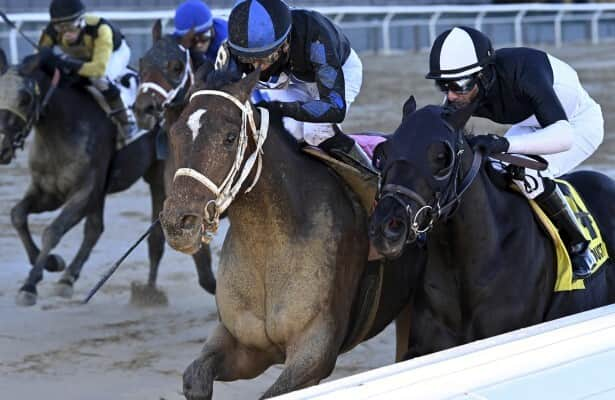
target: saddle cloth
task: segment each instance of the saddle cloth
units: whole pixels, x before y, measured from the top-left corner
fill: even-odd
[[[592,268],[593,275],[609,258],[606,246],[594,218],[588,210],[583,200],[576,190],[569,182],[559,179],[555,180],[562,191],[575,214],[585,236],[590,242],[589,246],[597,261]],[[529,200],[531,206],[542,225],[548,233],[554,243],[557,260],[557,277],[554,289],[555,292],[578,290],[585,289],[585,284],[583,279],[574,280],[573,277],[571,261],[567,250],[555,226],[534,200]]]

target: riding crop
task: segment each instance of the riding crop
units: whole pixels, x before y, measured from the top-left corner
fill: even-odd
[[[83,304],[87,304],[88,302],[105,283],[118,268],[123,261],[151,232],[156,226],[159,222],[159,219],[156,219],[149,227],[145,233],[123,254],[103,276],[98,282],[91,290],[83,301]]]

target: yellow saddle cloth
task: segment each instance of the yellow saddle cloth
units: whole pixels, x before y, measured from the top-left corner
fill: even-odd
[[[589,212],[584,202],[574,187],[569,182],[558,179],[556,181],[562,191],[575,214],[585,236],[590,242],[589,246],[597,261],[592,268],[592,275],[608,260],[608,252],[599,229],[594,218]],[[536,215],[553,240],[555,246],[557,261],[557,277],[554,289],[555,292],[567,291],[585,289],[585,284],[583,279],[574,280],[573,277],[571,261],[567,250],[561,238],[557,229],[551,221],[534,200],[530,200],[530,204]]]

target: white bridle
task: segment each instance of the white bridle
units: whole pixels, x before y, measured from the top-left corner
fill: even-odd
[[[180,49],[185,53],[186,57],[185,67],[181,81],[177,87],[167,90],[155,82],[144,82],[139,85],[137,93],[138,94],[142,92],[146,93],[151,90],[161,95],[164,100],[161,107],[164,108],[173,101],[178,94],[185,86],[188,80],[191,87],[194,83],[194,76],[191,65],[189,51],[179,45]]]
[[[200,182],[217,197],[205,204],[204,213],[205,223],[203,241],[209,243],[217,230],[220,216],[230,205],[253,169],[254,165],[258,165],[255,176],[251,184],[244,193],[250,192],[259,180],[262,168],[262,147],[267,137],[269,125],[269,113],[267,109],[260,107],[261,117],[260,129],[256,128],[252,108],[249,100],[242,104],[236,97],[228,93],[216,90],[199,90],[192,94],[189,101],[192,101],[195,97],[203,95],[211,95],[223,97],[233,102],[242,112],[242,122],[240,134],[238,141],[236,157],[232,166],[226,177],[219,186],[203,174],[191,168],[179,168],[174,175],[174,180],[179,176],[188,176]],[[244,163],[245,152],[248,145],[248,137],[247,128],[249,122],[256,148]],[[209,211],[210,205],[213,205],[213,212]]]

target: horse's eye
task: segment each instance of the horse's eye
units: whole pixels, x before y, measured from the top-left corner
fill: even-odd
[[[438,179],[443,179],[447,177],[451,170],[453,165],[454,157],[452,149],[448,146],[439,144],[433,147],[434,151],[438,147],[439,147],[437,151],[433,156],[432,160],[432,169],[434,177]]]
[[[234,143],[235,142],[237,138],[237,134],[233,132],[229,132],[231,133],[228,133],[226,139],[225,138],[225,143],[226,145],[230,145]]]

